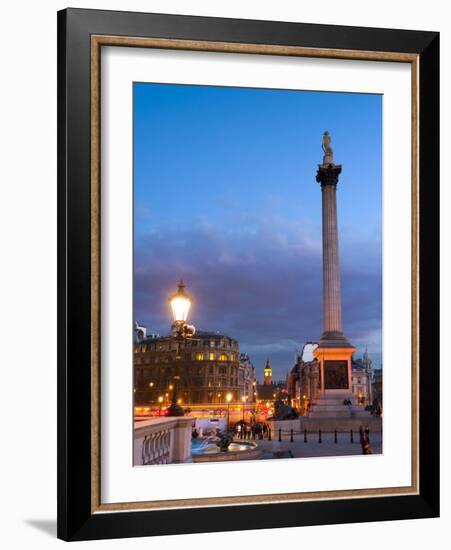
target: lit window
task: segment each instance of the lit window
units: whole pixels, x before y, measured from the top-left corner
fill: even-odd
[[[215,354],[214,352],[210,352],[209,355],[209,360],[211,361],[215,360]]]
[[[196,353],[195,357],[196,359],[196,360],[200,361],[204,360],[204,354],[202,353]]]
[[[225,354],[220,354],[219,357],[219,361],[227,361],[227,355]]]

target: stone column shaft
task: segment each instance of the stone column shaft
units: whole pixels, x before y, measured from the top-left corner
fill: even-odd
[[[336,193],[339,175],[342,169],[341,165],[334,164],[332,159],[325,156],[323,164],[319,165],[316,179],[321,184],[322,198],[322,227],[323,249],[323,333],[321,337],[322,342],[348,344],[342,332],[341,295],[339,259],[337,214]]]
[[[322,225],[323,247],[323,328],[324,332],[342,332],[341,305],[341,296],[339,262],[338,237],[336,200],[336,185],[326,185],[322,187]]]

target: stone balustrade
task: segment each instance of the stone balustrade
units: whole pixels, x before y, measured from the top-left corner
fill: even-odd
[[[191,438],[193,419],[188,417],[165,417],[163,418],[153,418],[141,421],[136,421],[134,425],[134,465],[149,465],[191,462]]]

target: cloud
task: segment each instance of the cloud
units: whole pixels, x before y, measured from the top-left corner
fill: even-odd
[[[234,211],[223,218],[214,220],[198,219],[189,228],[172,225],[161,226],[135,240],[135,319],[146,325],[150,332],[166,333],[169,329],[170,321],[167,297],[174,290],[179,279],[184,278],[189,293],[193,294],[193,303],[190,319],[200,330],[218,330],[238,339],[243,351],[250,353],[255,363],[261,366],[267,355],[273,360],[274,368],[280,374],[291,367],[295,350],[305,341],[317,339],[322,332],[322,263],[320,233],[321,229],[302,219],[295,221]],[[378,242],[361,242],[356,238],[342,243],[342,294],[344,329],[350,340],[360,344],[371,334],[375,348],[381,327],[381,265]]]

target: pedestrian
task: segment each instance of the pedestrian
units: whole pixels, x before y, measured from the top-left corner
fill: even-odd
[[[368,455],[372,454],[372,450],[369,443],[368,435],[365,430],[363,433],[361,444],[362,448],[362,454],[364,455]]]
[[[360,426],[359,430],[360,444],[363,445],[364,439],[364,434],[362,426]]]

